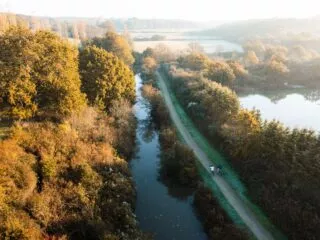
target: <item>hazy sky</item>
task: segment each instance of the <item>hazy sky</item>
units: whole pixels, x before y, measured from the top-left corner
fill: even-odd
[[[204,21],[211,20],[240,20],[256,18],[295,17],[301,18],[320,14],[320,5],[319,0],[218,0],[220,1],[212,0],[0,0],[0,11],[9,11],[31,15],[93,17],[105,17],[126,18],[130,17],[147,18],[169,18]]]

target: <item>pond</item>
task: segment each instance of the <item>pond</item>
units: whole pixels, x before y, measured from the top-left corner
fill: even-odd
[[[135,181],[137,193],[136,214],[142,230],[155,234],[155,239],[162,240],[172,239],[195,240],[207,239],[206,235],[203,230],[202,226],[195,213],[192,204],[193,198],[191,194],[191,189],[170,186],[164,181],[159,178],[160,162],[160,150],[158,132],[154,129],[149,116],[150,106],[141,95],[140,89],[142,80],[137,74],[136,78],[137,102],[135,105],[135,114],[138,120],[137,137],[138,146],[136,154],[129,164]]]
[[[318,132],[320,131],[320,100],[318,91],[312,91],[298,92],[291,93],[281,92],[283,93],[251,94],[244,96],[240,96],[240,101],[242,106],[246,108],[251,109],[255,108],[260,110],[262,118],[265,119],[270,120],[274,119],[278,120],[287,126],[291,128],[307,128],[312,129]]]

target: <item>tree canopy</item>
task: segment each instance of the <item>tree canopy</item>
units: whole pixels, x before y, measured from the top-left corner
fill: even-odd
[[[134,62],[134,58],[132,54],[132,50],[130,46],[125,37],[120,35],[113,31],[108,31],[102,38],[98,38],[98,37],[93,38],[90,44],[96,45],[98,47],[102,48],[107,51],[112,53],[128,65],[132,65]]]
[[[178,61],[180,67],[185,68],[196,71],[204,70],[208,65],[210,61],[210,59],[206,56],[205,55],[198,52],[193,52],[189,54],[188,55],[179,57],[177,61]]]
[[[72,112],[80,109],[85,104],[85,98],[80,89],[80,81],[77,60],[78,54],[76,49],[56,35],[46,31],[38,31],[34,33],[29,30],[19,27],[15,28],[11,28],[0,36],[0,45],[1,49],[0,58],[0,110],[4,116],[16,119],[24,119],[45,114],[48,115],[52,114],[58,117],[67,116]]]
[[[207,70],[206,68],[205,76],[211,80],[215,81],[224,85],[229,85],[234,81],[236,77],[231,67],[226,63],[222,61],[212,61],[208,66]]]
[[[133,73],[127,65],[117,57],[115,55],[95,46],[88,46],[80,51],[80,72],[82,83],[82,89],[87,95],[90,104],[98,105],[102,108],[108,110],[112,102],[123,98],[133,102],[135,98],[135,85]]]

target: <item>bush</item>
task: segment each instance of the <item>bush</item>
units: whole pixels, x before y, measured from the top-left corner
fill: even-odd
[[[113,136],[115,129],[112,125],[114,121],[103,113],[95,112],[91,107],[82,113],[73,115],[63,123],[59,124],[45,123],[23,123],[15,127],[10,138],[0,142],[0,201],[0,221],[5,224],[0,226],[0,239],[43,239],[43,235],[36,235],[39,233],[43,234],[47,239],[65,237],[69,239],[102,239],[106,236],[116,236],[123,239],[123,233],[126,239],[147,239],[145,235],[139,231],[133,211],[135,200],[135,190],[127,162],[115,154],[115,150],[111,145],[109,136]],[[90,113],[85,121],[82,116],[86,113]],[[118,228],[123,232],[117,232]]]

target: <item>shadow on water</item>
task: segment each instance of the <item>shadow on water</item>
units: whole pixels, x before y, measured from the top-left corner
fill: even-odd
[[[131,170],[136,184],[137,193],[136,214],[141,227],[143,231],[154,233],[156,239],[162,240],[171,239],[198,240],[207,239],[206,235],[203,230],[200,222],[194,212],[192,204],[193,198],[191,194],[193,189],[183,188],[175,184],[170,180],[162,178],[160,174],[161,162],[161,155],[159,141],[159,135],[150,119],[149,113],[150,107],[141,96],[140,90],[141,84],[140,76],[136,76],[137,86],[137,92],[138,100],[135,106],[135,113],[138,120],[137,137],[138,148],[135,156],[130,163]]]

